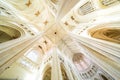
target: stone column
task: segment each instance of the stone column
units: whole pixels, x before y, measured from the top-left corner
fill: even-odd
[[[56,53],[58,53],[56,48],[53,49],[52,57],[53,55],[52,66],[52,80],[62,80],[62,75],[60,66],[60,62],[58,56],[58,54]]]
[[[88,54],[87,55],[92,61],[98,65],[109,74],[114,78],[117,80],[119,80],[120,78],[119,74],[120,76],[120,65],[114,61],[109,58],[104,56],[97,52],[88,48],[86,49],[88,49],[87,52]]]
[[[77,68],[73,62],[70,62],[71,66],[70,64],[71,68],[71,70],[75,77],[75,80],[83,80],[81,75],[80,74],[79,70]],[[72,66],[72,64],[73,64],[73,65]]]
[[[82,53],[95,63],[100,66],[103,70],[110,74],[111,76],[117,80],[119,80],[120,78],[120,58],[119,60],[120,53],[119,55],[120,50],[119,46],[116,44],[117,45],[112,45],[112,43],[107,44],[109,43],[103,41],[95,40],[88,38],[80,36],[74,35],[74,37],[71,33],[72,37],[76,38],[76,42],[77,40],[81,46],[82,49],[83,47],[83,49]]]
[[[67,74],[69,79],[72,80],[74,80],[74,77],[73,79],[74,75],[73,76],[70,68],[68,65],[70,65],[66,62],[65,61],[66,67],[65,65],[66,69],[66,74]]]

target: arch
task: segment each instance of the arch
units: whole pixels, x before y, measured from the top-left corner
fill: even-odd
[[[120,32],[120,28],[111,28],[113,27],[109,28],[105,27],[107,28],[100,28],[96,29],[94,28],[90,30],[89,31],[89,35],[90,33],[91,37],[104,40],[112,42],[119,43],[120,45],[120,34],[119,36]]]
[[[17,30],[13,28],[7,26],[1,25],[0,26],[0,43],[1,43],[15,39],[19,38],[21,35],[21,33]]]
[[[74,64],[77,68],[79,71],[79,72],[84,70],[87,69],[90,65],[90,60],[86,58],[83,54],[77,53],[73,55],[73,59],[72,59]]]
[[[78,60],[78,63],[80,59],[81,61],[83,58],[83,54],[75,53],[77,54],[74,54],[73,58],[73,62],[77,62]]]
[[[43,76],[43,80],[51,80],[51,67],[49,67],[45,72]]]
[[[60,64],[61,68],[62,76],[63,80],[69,80],[68,76],[65,70],[66,70],[64,64],[62,63]]]
[[[41,80],[45,80],[44,79],[46,73],[49,69],[50,67],[52,72],[51,62],[50,64],[50,62],[41,66],[41,73],[42,77]]]

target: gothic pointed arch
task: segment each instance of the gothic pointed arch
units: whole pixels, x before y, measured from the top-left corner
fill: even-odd
[[[43,80],[51,80],[51,67],[49,67],[45,72],[43,76]]]
[[[62,80],[69,80],[65,67],[63,63],[60,64],[61,68],[62,78]]]

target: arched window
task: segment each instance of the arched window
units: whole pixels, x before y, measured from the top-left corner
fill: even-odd
[[[74,54],[73,59],[73,61],[78,70],[81,71],[87,69],[89,67],[90,63],[89,59],[88,59],[82,54],[77,53],[79,54]]]

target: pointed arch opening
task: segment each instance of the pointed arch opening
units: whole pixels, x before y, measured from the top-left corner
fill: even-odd
[[[45,72],[43,76],[43,80],[51,80],[51,70],[52,70],[50,66]]]
[[[67,75],[65,67],[63,63],[60,64],[61,68],[62,78],[62,80],[69,80],[68,75]]]

